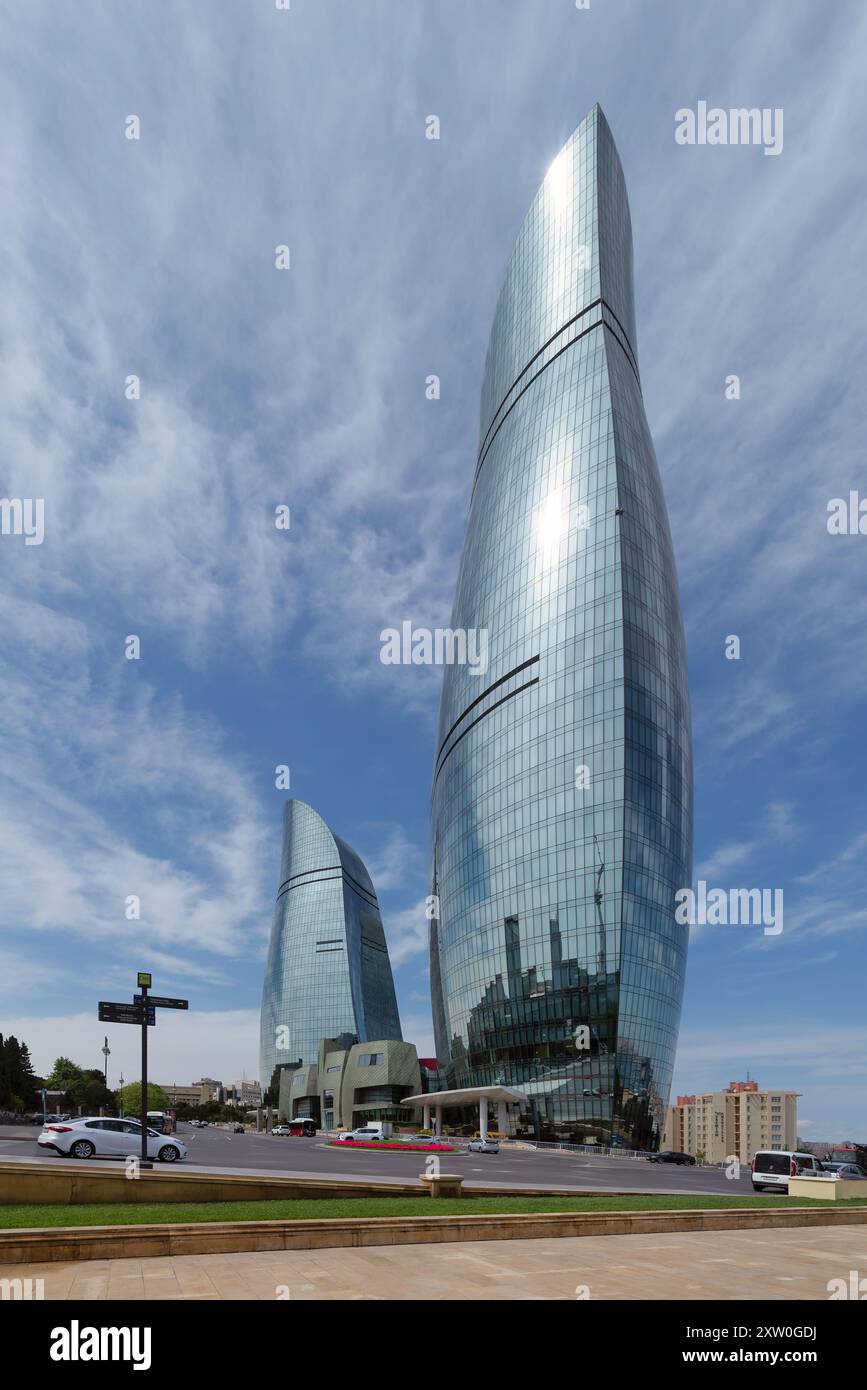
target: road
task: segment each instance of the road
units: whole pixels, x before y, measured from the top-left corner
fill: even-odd
[[[442,1154],[443,1170],[464,1173],[467,1187],[476,1184],[537,1188],[569,1188],[587,1192],[683,1193],[751,1196],[752,1192],[749,1169],[743,1167],[739,1179],[728,1179],[720,1169],[651,1164],[644,1160],[502,1147],[498,1156],[464,1153]],[[186,1166],[202,1170],[273,1173],[334,1179],[373,1178],[405,1183],[424,1173],[425,1155],[328,1146],[324,1139],[258,1135],[251,1131],[239,1136],[217,1127],[199,1131],[181,1122],[178,1132],[190,1151]],[[57,1164],[65,1161],[50,1152],[39,1151],[35,1142],[39,1131],[34,1127],[33,1140],[0,1140],[0,1160],[19,1159]]]

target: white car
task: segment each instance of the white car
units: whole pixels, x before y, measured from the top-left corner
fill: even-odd
[[[381,1131],[377,1129],[363,1127],[349,1132],[345,1131],[339,1133],[337,1137],[339,1141],[374,1142],[383,1141],[384,1137]]]
[[[271,1131],[273,1135],[286,1136],[291,1134],[290,1126],[286,1124],[277,1124]]]
[[[131,1155],[141,1155],[141,1125],[133,1120],[96,1117],[76,1119],[47,1125],[36,1140],[40,1147],[55,1151],[58,1155],[83,1159],[97,1156],[126,1158]],[[165,1162],[173,1162],[187,1158],[187,1147],[176,1135],[168,1136],[148,1128],[147,1157]]]
[[[485,1137],[481,1137],[471,1140],[468,1146],[469,1151],[480,1153],[499,1154],[499,1141]]]

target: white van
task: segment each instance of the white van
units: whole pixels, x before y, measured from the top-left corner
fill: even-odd
[[[752,1162],[752,1183],[754,1190],[759,1191],[767,1188],[787,1193],[789,1178],[795,1176],[821,1176],[823,1172],[821,1163],[813,1155],[798,1151],[757,1151]]]
[[[364,1126],[351,1131],[342,1131],[337,1135],[340,1141],[353,1140],[359,1142],[383,1141],[391,1138],[393,1131],[393,1126],[391,1122],[379,1122],[371,1121]]]

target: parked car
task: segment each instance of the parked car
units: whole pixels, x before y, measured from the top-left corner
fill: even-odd
[[[759,1191],[769,1188],[787,1193],[790,1176],[822,1176],[823,1166],[814,1156],[805,1152],[771,1150],[773,1151],[757,1151],[752,1160],[752,1183],[754,1190]]]
[[[278,1124],[272,1128],[272,1134],[282,1136],[288,1136],[291,1132],[290,1126],[287,1124]]]
[[[41,1148],[51,1150],[59,1155],[81,1159],[96,1157],[124,1157],[141,1154],[141,1125],[133,1119],[83,1118],[47,1125],[38,1137],[37,1142]],[[173,1162],[187,1158],[187,1146],[176,1136],[168,1137],[148,1128],[147,1157],[165,1162]]]
[[[484,1138],[480,1137],[471,1140],[468,1146],[469,1150],[476,1153],[499,1154],[499,1141],[490,1137]]]
[[[823,1162],[821,1166],[823,1170],[839,1178],[852,1179],[862,1179],[867,1178],[867,1172],[859,1165],[852,1163],[828,1162]]]
[[[245,1127],[240,1124],[235,1124],[233,1127],[233,1134],[245,1134]]]
[[[695,1166],[696,1160],[693,1156],[682,1152],[674,1151],[662,1151],[660,1152],[648,1155],[647,1162],[658,1163],[673,1163],[679,1166]]]

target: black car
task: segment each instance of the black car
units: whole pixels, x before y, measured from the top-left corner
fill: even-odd
[[[673,1163],[679,1165],[695,1166],[696,1161],[694,1157],[685,1153],[673,1151],[662,1151],[648,1156],[648,1161],[654,1163]]]

